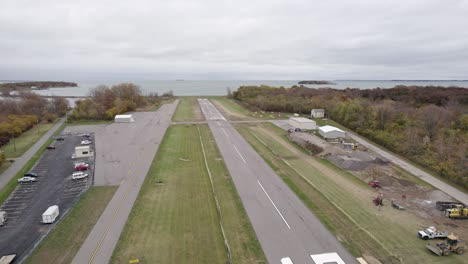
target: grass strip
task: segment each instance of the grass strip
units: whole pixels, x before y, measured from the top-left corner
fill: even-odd
[[[68,214],[42,242],[34,251],[32,255],[27,259],[25,263],[50,263],[52,259],[54,264],[71,263],[74,257],[78,251],[113,196],[117,188],[116,186],[100,186],[98,187],[92,187],[83,196],[71,210]]]
[[[205,150],[207,163],[213,177],[213,185],[216,190],[226,238],[229,242],[233,263],[244,263],[265,262],[262,252],[244,212],[239,209],[240,204],[239,199],[233,191],[232,182],[216,147],[214,140],[207,125],[197,126],[191,125],[169,127],[140,192],[112,258],[110,263],[126,263],[133,259],[138,259],[143,263],[226,263],[228,259],[222,233],[219,224],[220,219],[217,211],[212,188],[204,159],[197,129],[199,128]]]

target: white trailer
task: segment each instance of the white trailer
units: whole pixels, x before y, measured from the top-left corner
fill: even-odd
[[[116,115],[115,118],[115,123],[127,123],[134,122],[135,120],[132,115]]]
[[[42,222],[48,224],[50,224],[54,222],[58,216],[59,214],[59,207],[56,205],[52,205],[54,206],[50,206],[42,215]]]
[[[4,211],[0,211],[0,226],[3,226],[5,223],[7,219],[6,214],[6,212]]]

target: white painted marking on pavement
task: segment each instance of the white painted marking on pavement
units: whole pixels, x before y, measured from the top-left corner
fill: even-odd
[[[230,137],[229,136],[223,127],[222,130],[226,136],[226,137]]]
[[[258,184],[259,184],[263,191],[266,195],[278,213],[288,228],[291,229],[291,228],[279,210],[266,191],[262,185],[259,181],[260,180],[257,180]]]
[[[246,163],[245,159],[243,157],[235,145],[233,143],[233,146],[237,152],[239,156],[240,156],[244,163]]]
[[[314,262],[314,263],[319,264],[334,263],[341,264],[345,264],[345,263],[337,253],[333,252],[334,253],[329,253],[310,255],[310,256]]]

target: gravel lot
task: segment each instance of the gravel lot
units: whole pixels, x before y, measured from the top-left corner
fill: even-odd
[[[19,262],[23,258],[31,252],[37,242],[42,239],[73,205],[77,198],[87,190],[92,185],[94,162],[94,158],[79,159],[73,160],[71,157],[74,151],[74,147],[80,144],[81,136],[76,134],[65,135],[65,141],[58,141],[54,143],[56,149],[47,150],[35,165],[31,171],[39,175],[36,182],[19,184],[15,190],[0,208],[1,211],[6,211],[8,220],[4,226],[0,228],[0,256],[10,254],[17,254],[15,263]],[[90,163],[91,169],[87,172],[90,176],[86,179],[75,181],[71,179],[71,175],[74,170],[73,163],[77,161],[85,161]],[[42,224],[42,214],[50,205],[58,205],[60,214],[56,222],[51,225]]]

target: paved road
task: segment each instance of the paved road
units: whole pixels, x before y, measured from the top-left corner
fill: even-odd
[[[232,177],[243,204],[269,263],[281,263],[281,259],[288,257],[295,263],[341,263],[356,263],[356,260],[319,221],[257,153],[208,100],[199,98],[200,105],[205,116],[229,171]],[[315,258],[324,257],[324,262],[312,261],[311,255],[320,255]]]
[[[6,184],[21,170],[24,166],[34,155],[40,148],[58,129],[65,121],[65,118],[62,118],[47,132],[32,146],[20,157],[16,159],[14,163],[5,171],[0,175],[0,190],[3,189]]]
[[[110,135],[99,139],[100,131],[96,133],[97,140],[96,151],[96,166],[95,179],[101,178],[100,184],[120,180],[120,186],[112,199],[76,255],[72,263],[80,264],[87,263],[108,263],[110,259],[135,201],[155,155],[166,131],[171,122],[172,115],[175,111],[178,100],[172,103],[163,105],[157,112],[143,113],[135,113],[136,122],[125,124],[113,124],[105,127],[105,131],[119,134],[121,136]],[[101,156],[104,151],[108,151],[113,154]],[[98,157],[103,159],[103,164],[99,164]],[[114,170],[112,166],[117,166],[120,170]],[[101,142],[105,149],[98,147]],[[113,173],[112,177],[107,177],[109,173]],[[107,174],[102,177],[101,173]]]
[[[347,135],[351,138],[370,149],[387,159],[393,163],[409,172],[427,182],[435,187],[440,190],[446,193],[450,196],[465,204],[468,204],[468,195],[465,193],[441,181],[411,164],[381,148],[377,146],[370,143],[363,138],[351,132],[347,131]]]

